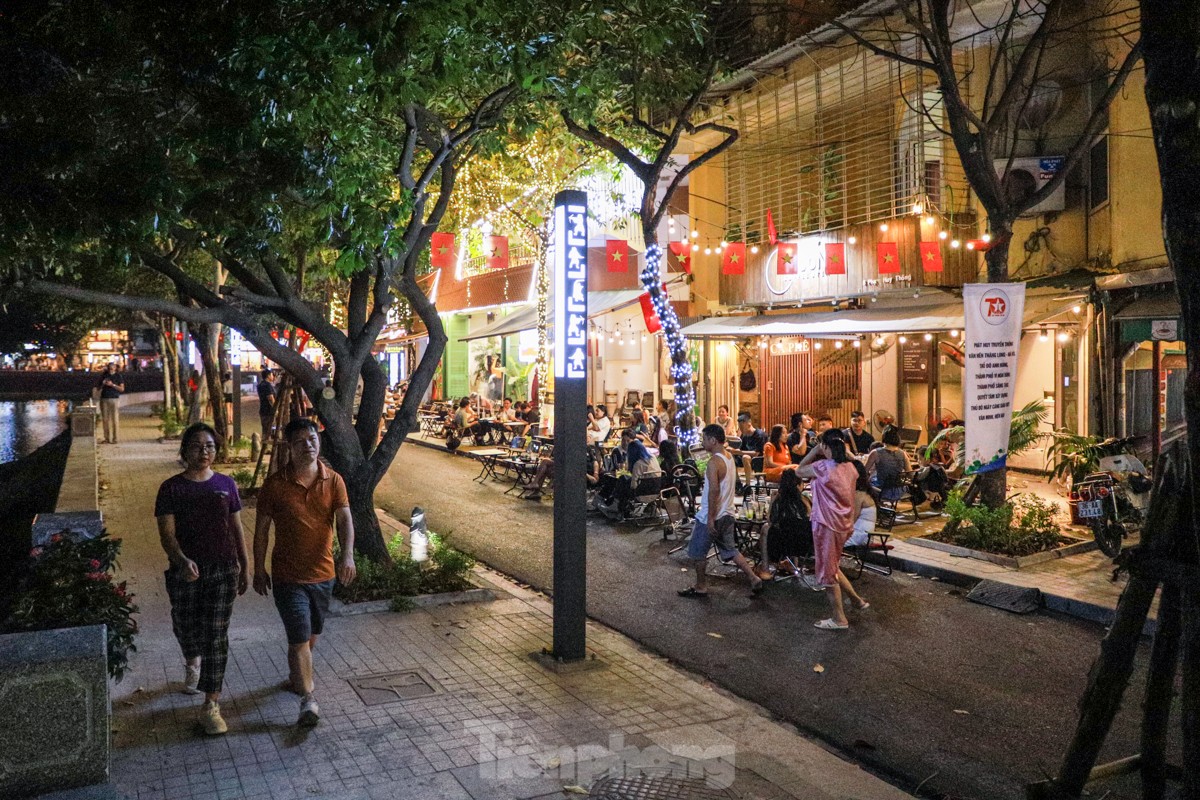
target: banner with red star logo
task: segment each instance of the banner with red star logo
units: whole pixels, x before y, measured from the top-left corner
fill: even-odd
[[[606,263],[608,272],[628,272],[629,249],[627,240],[611,239],[606,242]]]
[[[825,275],[842,275],[846,274],[845,252],[845,245],[842,243],[825,243]]]
[[[454,248],[454,233],[434,232],[431,236],[431,265],[435,268],[449,268],[453,266],[455,257]]]
[[[940,243],[936,242],[920,242],[920,249],[921,262],[925,272],[943,272],[943,264]]]
[[[677,257],[684,272],[691,275],[691,250],[690,245],[685,241],[680,242],[673,242],[669,243],[670,252]]]
[[[746,251],[746,247],[745,243],[739,242],[728,243],[724,250],[722,258],[722,274],[727,275],[739,275],[744,274]]]
[[[896,242],[882,242],[877,244],[877,256],[878,272],[882,274],[900,272],[900,264],[898,250],[898,246]]]
[[[794,275],[799,274],[799,266],[797,256],[797,245],[794,243],[787,243],[781,242],[777,244],[776,259],[776,263],[777,275]]]
[[[501,269],[506,269],[509,265],[509,253],[508,240],[506,236],[498,236],[494,235],[489,237],[486,247],[487,261],[489,268],[496,270]]]

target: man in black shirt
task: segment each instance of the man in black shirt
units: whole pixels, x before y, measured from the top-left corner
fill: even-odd
[[[807,414],[798,412],[791,415],[791,430],[786,441],[791,454],[793,463],[798,463],[798,459],[804,457],[810,448],[816,444],[817,439],[813,429],[813,418]]]
[[[751,463],[751,458],[762,455],[767,436],[763,430],[754,426],[749,413],[743,412],[738,415],[739,433],[741,440],[739,449],[729,449],[732,455],[741,459],[744,478],[744,489],[752,484],[753,474]]]
[[[264,444],[271,436],[275,412],[276,392],[272,370],[265,368],[260,372],[260,379],[257,386],[257,392],[259,400],[259,414]]]
[[[850,452],[861,455],[869,454],[871,445],[875,442],[874,438],[866,426],[866,420],[864,412],[860,410],[854,410],[851,417],[851,426],[845,430]]]
[[[123,375],[116,371],[115,363],[109,362],[106,366],[98,386],[100,393],[100,406],[104,437],[103,443],[117,443],[119,435],[119,400],[125,388]]]

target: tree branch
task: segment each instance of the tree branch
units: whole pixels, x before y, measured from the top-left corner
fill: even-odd
[[[602,132],[594,126],[590,124],[585,128],[578,124],[567,111],[563,111],[561,115],[569,132],[575,136],[610,152],[647,184],[652,169],[652,165],[644,161],[616,139]]]
[[[987,130],[993,130],[992,126],[1001,123],[1023,90],[1028,92],[1032,84],[1027,85],[1026,75],[1035,62],[1038,53],[1044,48],[1046,41],[1053,31],[1053,19],[1057,18],[1061,5],[1061,0],[1047,0],[1041,21],[1016,62],[1000,96],[990,114],[985,106],[983,110]]]
[[[32,292],[60,297],[94,305],[99,305],[139,312],[158,313],[170,315],[189,323],[204,324],[224,321],[223,309],[193,307],[161,298],[154,298],[105,292],[64,285],[38,279],[32,279],[22,283],[18,283],[16,288],[26,288]]]

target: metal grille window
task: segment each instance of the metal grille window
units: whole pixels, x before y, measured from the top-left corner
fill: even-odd
[[[937,129],[945,129],[941,98],[931,77],[916,69],[852,46],[826,47],[798,59],[781,74],[765,78],[748,91],[727,101],[727,111],[735,118],[740,137],[726,157],[726,200],[729,210],[730,238],[765,240],[765,215],[770,208],[779,232],[808,233],[887,219],[911,212],[917,202],[930,213],[954,213],[969,209],[967,183],[951,141]]]

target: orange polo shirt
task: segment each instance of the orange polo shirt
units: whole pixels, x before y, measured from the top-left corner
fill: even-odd
[[[311,487],[306,487],[294,477],[290,465],[267,478],[258,496],[256,513],[268,515],[275,524],[275,543],[272,552],[273,582],[308,584],[332,580],[336,575],[332,549],[336,510],[349,506],[347,490],[343,478],[319,460],[317,466],[318,475]]]

